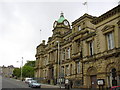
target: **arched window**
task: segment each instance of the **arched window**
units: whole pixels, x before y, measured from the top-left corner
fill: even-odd
[[[114,68],[113,67],[111,71],[112,79],[112,86],[117,86],[117,78],[116,69]]]

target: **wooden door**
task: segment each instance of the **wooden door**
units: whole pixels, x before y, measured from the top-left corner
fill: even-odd
[[[93,76],[91,76],[91,88],[97,88],[97,76],[95,75]]]

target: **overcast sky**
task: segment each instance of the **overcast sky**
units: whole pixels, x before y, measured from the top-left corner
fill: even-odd
[[[48,0],[0,0],[0,66],[4,65],[6,66],[10,65],[14,65],[15,67],[19,67],[21,63],[22,57],[25,64],[26,60],[35,60],[36,48],[40,43],[43,38],[47,43],[48,37],[52,36],[53,24],[55,20],[58,20],[60,15],[61,11],[63,12],[65,17],[70,23],[77,19],[85,13],[87,13],[86,12],[91,15],[95,16],[99,16],[104,13],[118,5],[118,0],[87,0],[88,4],[88,12],[87,12],[86,7],[82,3],[86,0],[49,0],[49,3]],[[41,29],[41,33],[40,31]]]

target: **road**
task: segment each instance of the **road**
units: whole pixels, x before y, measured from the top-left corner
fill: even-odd
[[[0,82],[0,84],[2,88],[2,90],[37,90],[35,88],[29,88],[28,85],[25,83],[23,81],[17,80],[16,79],[12,79],[12,78],[5,78],[5,77],[2,77],[0,79],[1,82]],[[58,88],[59,88],[59,86],[47,85],[46,84],[43,84],[41,85],[41,89],[40,88],[36,88],[40,90],[46,90],[45,88],[49,88],[50,90],[53,90],[53,88],[56,88],[55,90],[59,90]],[[51,88],[51,89],[50,89]],[[63,89],[62,90],[63,90]]]
[[[41,85],[41,88],[29,88],[28,85],[25,83],[23,81],[17,80],[16,79],[12,79],[12,78],[5,78],[5,77],[0,78],[0,80],[1,82],[0,82],[0,85],[2,85],[2,90],[35,90],[38,89],[38,90],[68,90],[63,88],[61,89],[59,88],[59,86],[54,86],[54,85],[47,85],[47,84],[43,84]],[[70,90],[81,90],[81,89],[70,89]],[[3,83],[1,84],[1,83]],[[0,88],[1,88],[1,87]]]
[[[2,88],[28,88],[28,85],[23,82],[22,81],[10,78],[8,78],[2,77]]]

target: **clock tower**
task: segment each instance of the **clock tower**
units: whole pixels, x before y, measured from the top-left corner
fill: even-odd
[[[67,19],[65,19],[63,13],[61,12],[60,18],[56,21],[54,22],[53,27],[53,35],[57,33],[63,34],[69,31],[70,29],[70,25]]]

